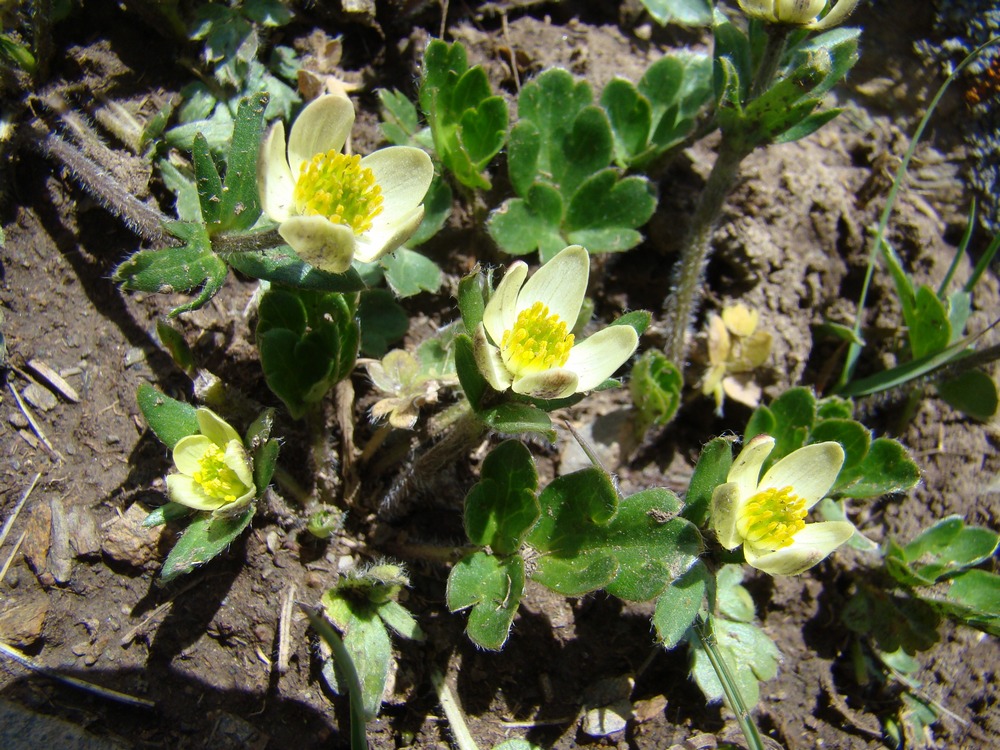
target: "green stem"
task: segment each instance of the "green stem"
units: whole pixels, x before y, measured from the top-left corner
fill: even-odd
[[[235,253],[250,252],[261,252],[276,247],[287,245],[286,241],[281,237],[276,228],[263,231],[235,232],[225,232],[217,234],[212,237],[212,250],[224,259],[228,256]]]
[[[735,143],[743,140],[741,133],[723,133],[718,155],[701,195],[691,223],[681,259],[674,274],[672,294],[666,302],[668,335],[664,350],[665,354],[682,372],[686,363],[688,332],[699,309],[703,293],[705,271],[712,251],[712,236],[726,199],[738,178],[740,165],[749,152]],[[788,26],[769,26],[765,46],[755,71],[750,91],[751,100],[768,90],[777,74],[789,34]]]
[[[693,628],[695,638],[708,657],[711,664],[718,677],[730,707],[735,714],[740,727],[751,750],[765,750],[763,741],[734,679],[728,665],[717,647],[715,637],[712,632],[710,620],[703,619],[699,614]]]

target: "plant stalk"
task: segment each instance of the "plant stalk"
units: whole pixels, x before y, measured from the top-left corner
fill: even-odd
[[[665,302],[668,336],[663,352],[682,372],[686,363],[688,334],[701,303],[705,272],[712,250],[712,236],[726,199],[738,179],[740,165],[749,152],[735,144],[739,139],[723,133],[718,155],[701,195],[689,228],[681,260],[675,271],[671,295]],[[755,70],[750,90],[750,101],[767,91],[776,76],[787,43],[789,28],[783,25],[768,26],[765,47]]]

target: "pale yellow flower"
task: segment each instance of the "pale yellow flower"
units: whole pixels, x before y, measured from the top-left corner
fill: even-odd
[[[727,476],[727,482],[715,488],[712,500],[711,523],[720,543],[730,551],[742,545],[747,564],[772,575],[796,575],[819,563],[854,534],[854,526],[847,521],[805,522],[809,510],[824,497],[833,485],[843,464],[845,453],[837,442],[826,442],[804,446],[779,460],[761,477],[760,472],[764,462],[775,446],[774,437],[759,435],[751,440],[738,455]]]
[[[721,316],[711,313],[708,319],[708,349],[709,367],[701,383],[702,393],[715,397],[717,413],[721,411],[725,396],[754,408],[758,404],[762,393],[760,386],[753,381],[750,374],[764,363],[770,354],[772,338],[768,332],[758,330],[759,318],[758,312],[741,303],[723,309]]]
[[[173,461],[178,472],[166,477],[169,499],[174,502],[202,511],[212,511],[215,515],[230,514],[246,506],[255,496],[251,461],[237,432],[227,423],[207,408],[198,408],[196,413],[200,434],[189,435],[178,441],[173,450]]]
[[[476,362],[483,375],[493,388],[499,391],[507,390],[541,399],[557,399],[596,388],[614,373],[635,351],[638,341],[637,332],[629,325],[608,326],[578,344],[571,332],[580,313],[589,278],[589,255],[583,247],[574,245],[564,249],[528,279],[528,266],[519,260],[510,266],[485,307],[483,320],[475,332],[473,340]]]
[[[275,123],[264,140],[258,164],[258,187],[263,213],[278,224],[278,232],[302,260],[315,267],[333,273],[346,272],[354,259],[367,264],[396,249],[415,233],[423,218],[423,201],[435,172],[429,156],[421,149],[397,145],[376,151],[363,158],[341,153],[356,118],[351,101],[343,96],[329,95],[319,97],[305,107],[292,126],[286,152],[285,132],[282,122]]]
[[[777,23],[804,27],[813,30],[824,30],[843,23],[857,5],[860,0],[834,0],[828,13],[820,19],[819,16],[827,5],[827,0],[738,0],[738,4],[746,15],[772,23]]]

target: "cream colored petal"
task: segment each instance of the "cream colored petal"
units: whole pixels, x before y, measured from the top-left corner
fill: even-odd
[[[499,346],[504,332],[511,329],[516,321],[517,315],[516,307],[519,294],[528,273],[528,266],[523,261],[516,261],[508,267],[504,275],[491,296],[484,310],[483,321],[486,330],[493,342]]]
[[[257,182],[262,211],[268,218],[279,223],[288,218],[292,209],[295,179],[288,165],[284,127],[279,120],[269,130],[262,145],[257,166]]]
[[[776,551],[759,551],[748,545],[743,546],[747,564],[771,575],[796,575],[816,565],[852,536],[855,530],[853,524],[845,521],[831,521],[808,524],[795,536],[792,545]]]
[[[407,215],[398,218],[392,224],[373,222],[372,228],[361,235],[356,236],[355,259],[363,263],[370,263],[397,249],[407,241],[416,231],[419,227],[424,215],[424,209],[423,205],[418,205]]]
[[[172,454],[174,465],[184,475],[191,476],[200,469],[200,462],[206,451],[214,445],[211,439],[201,434],[196,434],[183,437],[175,444]]]
[[[638,343],[638,335],[632,327],[627,325],[618,325],[604,328],[572,348],[564,368],[575,373],[578,377],[577,392],[583,392],[595,388],[614,373],[634,352]]]
[[[515,378],[511,387],[517,393],[539,399],[555,399],[568,397],[579,390],[577,374],[565,368],[553,368],[541,372],[524,375]]]
[[[404,146],[382,148],[361,159],[361,166],[371,170],[382,192],[383,202],[382,216],[386,217],[386,222],[393,223],[401,217],[410,215],[416,207],[422,203],[434,176],[434,168],[430,157],[421,149]]]
[[[738,455],[728,473],[727,480],[738,485],[740,496],[740,504],[746,502],[756,492],[761,469],[765,460],[774,448],[774,438],[767,435],[758,435],[748,442]],[[739,508],[735,508],[738,516]]]
[[[710,515],[710,523],[720,543],[725,549],[733,550],[742,543],[742,539],[738,533],[736,524],[737,518],[736,510],[740,499],[740,492],[739,485],[733,481],[717,486],[713,492]]]
[[[252,491],[254,487],[252,472],[252,465],[249,457],[240,440],[232,440],[226,446],[223,463],[235,473],[245,488],[249,488]]]
[[[343,147],[353,126],[355,115],[353,104],[346,97],[327,95],[318,98],[308,104],[302,111],[292,125],[288,145],[288,162],[293,179],[298,179],[302,164],[312,159],[316,154],[325,153],[331,150],[340,151]]]
[[[499,349],[488,342],[484,325],[480,323],[473,337],[473,351],[477,366],[480,372],[490,385],[496,390],[502,392],[511,387],[513,377],[504,364]]]
[[[334,224],[324,217],[313,214],[313,216],[293,216],[279,226],[279,233],[303,261],[319,269],[333,273],[342,273],[349,269],[354,256],[355,244],[355,236],[352,228],[346,225]]]
[[[241,442],[241,438],[235,429],[208,408],[201,407],[196,410],[196,416],[201,434],[207,437],[220,448],[232,441]]]
[[[707,348],[709,360],[713,365],[720,365],[724,368],[731,351],[731,338],[724,322],[718,315],[711,313],[708,319],[708,327]]]
[[[738,0],[738,4],[745,14],[752,17],[762,18],[773,21],[775,20],[774,11],[774,6],[775,0]]]
[[[758,311],[750,308],[741,302],[722,310],[721,317],[728,331],[737,336],[744,337],[751,335],[759,323],[759,315]]]
[[[810,29],[819,31],[828,29],[843,23],[859,4],[859,0],[838,0],[825,17],[818,21],[809,25]]]
[[[224,503],[213,511],[213,516],[220,517],[231,517],[240,515],[255,497],[255,489],[251,487],[247,492],[231,503]]]
[[[777,20],[783,23],[800,25],[812,22],[825,7],[827,0],[774,0],[775,14]]]
[[[171,501],[202,511],[212,511],[224,504],[222,500],[207,495],[198,484],[189,477],[181,474],[171,474],[166,477],[168,495]]]
[[[568,330],[572,330],[581,309],[589,278],[589,254],[582,246],[572,245],[561,251],[547,263],[536,271],[523,286],[517,300],[515,316],[538,301],[546,305],[551,313],[556,315],[565,322]]]
[[[844,462],[844,452],[840,444],[830,441],[806,446],[784,457],[772,466],[760,481],[759,489],[793,487],[795,495],[804,500],[807,510],[812,507],[825,496],[833,484]]]

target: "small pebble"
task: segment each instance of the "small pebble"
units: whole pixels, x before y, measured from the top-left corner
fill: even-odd
[[[41,386],[35,383],[30,383],[22,390],[22,397],[30,404],[39,410],[47,412],[53,409],[58,405],[58,401],[53,393]]]
[[[25,429],[30,425],[27,419],[21,411],[10,412],[8,419],[9,423],[14,427],[20,429]]]

